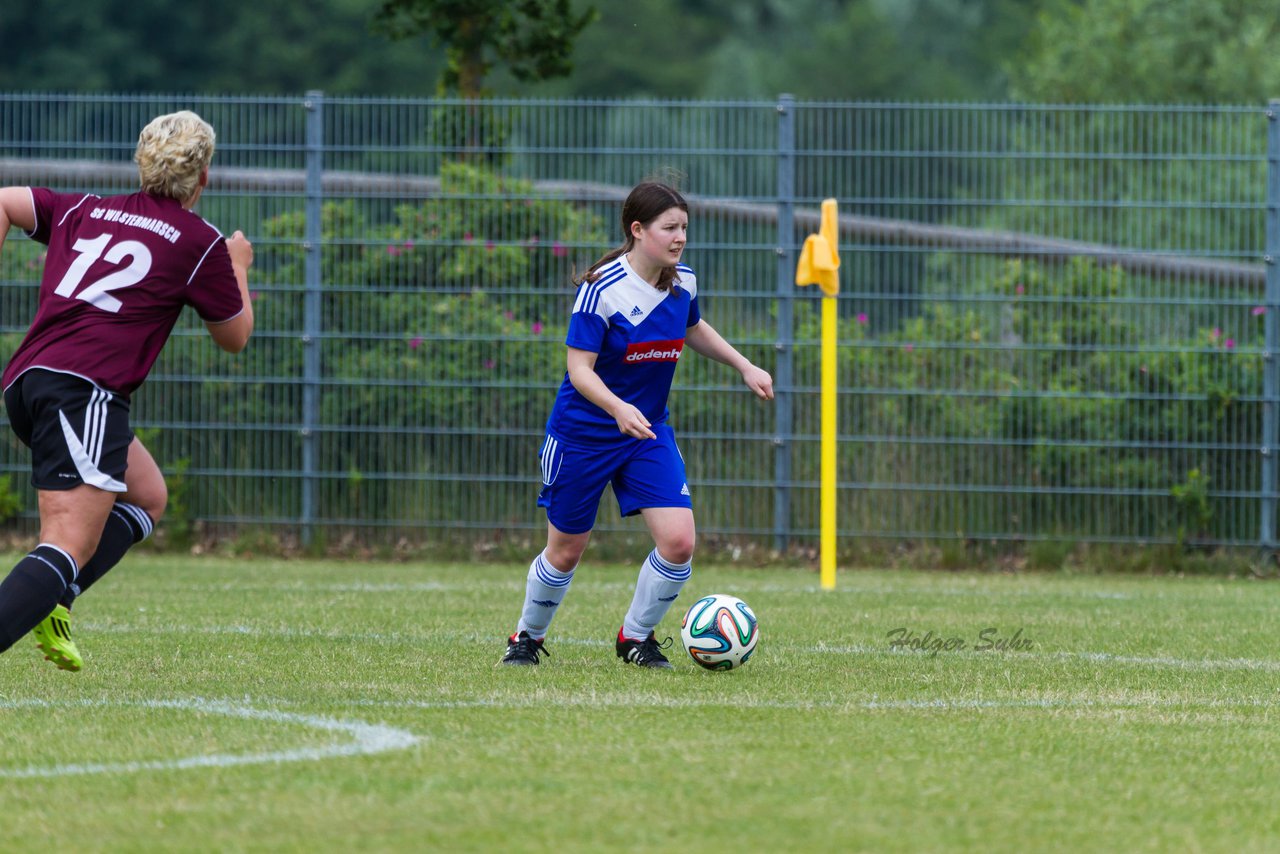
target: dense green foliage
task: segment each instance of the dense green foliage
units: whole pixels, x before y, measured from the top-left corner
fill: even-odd
[[[635,0],[623,4],[574,0],[570,12],[559,14],[560,2],[489,3],[487,52],[477,52],[474,33],[460,27],[481,4],[413,1],[325,0],[303,6],[266,5],[234,0],[176,11],[154,0],[69,0],[51,7],[11,2],[0,8],[0,30],[7,63],[0,71],[0,90],[298,93],[313,88],[344,94],[430,95],[460,79],[466,55],[497,62],[481,87],[496,93],[595,97],[608,96],[772,98],[784,90],[803,98],[918,98],[1001,99],[1008,93],[1003,63],[1016,51],[1044,0],[785,0],[747,4],[725,0]],[[600,19],[583,27],[593,6]],[[572,75],[555,77],[571,66]]]
[[[425,34],[446,51],[447,65],[440,84],[441,93],[475,97],[485,93],[484,81],[498,62],[519,82],[536,82],[568,75],[572,69],[570,58],[574,41],[597,14],[593,6],[579,13],[572,10],[570,0],[522,0],[516,4],[507,0],[383,0],[376,17],[378,30],[398,40]]]
[[[319,324],[317,390],[318,471],[344,476],[326,487],[320,511],[326,518],[362,521],[487,518],[510,513],[503,502],[487,501],[481,486],[463,499],[446,482],[424,487],[423,479],[460,471],[475,454],[509,477],[529,478],[552,383],[563,368],[563,338],[572,291],[565,245],[606,241],[596,216],[564,202],[530,199],[530,186],[469,164],[445,164],[440,193],[419,204],[398,206],[389,220],[377,220],[355,200],[323,206],[323,289],[314,296]],[[254,274],[257,338],[237,359],[216,362],[217,379],[170,383],[164,390],[147,387],[152,403],[141,408],[156,420],[164,412],[199,413],[213,422],[273,429],[305,418],[301,386],[307,376],[306,347],[297,340],[305,325],[303,216],[300,210],[265,221]],[[204,466],[228,458],[244,469],[271,471],[301,466],[296,443],[285,450],[255,431],[193,439],[177,431],[164,431],[155,439],[163,457]],[[264,519],[297,514],[297,490],[291,489],[277,501],[268,489],[223,499],[223,506],[192,508],[199,517],[239,512]],[[210,353],[203,335],[173,338],[157,370],[174,378],[209,376]],[[514,444],[529,455],[510,461]],[[281,391],[269,378],[290,384]]]
[[[1020,73],[1011,78],[1010,96],[1024,101],[1077,104],[1136,103],[1222,104],[1260,103],[1276,96],[1280,80],[1280,55],[1273,49],[1280,30],[1273,3],[1260,0],[1060,0],[1051,4],[1030,32]]]
[[[849,530],[1021,531],[1032,537],[1087,530],[1098,536],[1249,539],[1253,530],[1228,530],[1211,491],[1249,476],[1248,451],[1259,439],[1262,314],[1245,317],[1232,332],[1190,322],[1155,330],[1132,300],[1144,285],[1119,271],[1082,259],[1064,267],[989,260],[968,286],[973,301],[940,300],[891,326],[872,329],[859,318],[845,318],[838,386],[849,391],[838,414],[842,436],[879,437],[874,443],[849,442],[842,454],[841,482],[866,483],[872,490],[843,490],[841,517]],[[347,483],[325,495],[324,516],[337,519],[414,518],[466,520],[475,503],[486,518],[525,518],[502,484],[471,483],[466,496],[426,494],[418,478],[455,470],[464,456],[483,455],[488,473],[527,479],[553,387],[562,370],[570,275],[561,245],[607,245],[600,221],[567,202],[529,199],[530,187],[473,164],[446,164],[440,196],[396,209],[391,221],[373,221],[357,200],[328,204],[324,210],[321,371],[327,389],[320,397],[321,472],[348,472]],[[734,386],[723,365],[692,356],[679,372],[673,409],[682,435],[760,436],[772,429],[764,413],[717,389]],[[302,328],[302,216],[293,212],[266,222],[257,308],[259,329],[294,330]],[[291,423],[300,416],[297,397],[245,394],[243,387],[213,381],[176,387],[167,394],[202,399],[216,420],[239,424]],[[704,440],[697,474],[713,481],[729,472],[769,471],[771,444]],[[303,348],[267,342],[249,349],[233,370],[241,377],[303,377]],[[701,510],[706,527],[770,529],[772,505],[723,493]],[[170,345],[165,371],[199,376],[206,342],[181,338]],[[234,456],[251,469],[279,467],[271,447],[246,434]],[[757,336],[774,321],[767,315],[718,326],[731,341]],[[818,315],[803,301],[797,307],[796,341],[820,339]],[[817,481],[816,446],[798,445],[797,480]],[[795,351],[797,377],[816,377],[819,348],[804,345]],[[817,424],[817,394],[796,396],[798,428]],[[1012,509],[1006,491],[1015,487],[1039,494]],[[259,503],[254,511],[269,518],[295,510]],[[793,520],[801,530],[817,524],[809,507]],[[933,269],[947,271],[947,257],[940,254]],[[748,353],[767,365],[769,353]]]
[[[888,517],[914,526],[974,533],[1012,528],[1043,535],[1084,529],[1122,539],[1137,531],[1184,540],[1206,537],[1249,539],[1252,519],[1240,530],[1227,530],[1206,493],[1209,488],[1238,482],[1249,467],[1261,430],[1262,313],[1243,321],[1239,340],[1214,327],[1156,333],[1126,303],[1134,284],[1119,270],[1081,259],[1063,268],[1005,261],[974,291],[979,300],[966,305],[940,301],[896,328],[870,334],[856,319],[844,325],[851,339],[842,354],[840,388],[870,390],[871,394],[847,400],[839,415],[842,435],[886,437],[888,442],[842,452],[843,478],[895,485],[896,513],[851,491],[842,517],[874,531]],[[1010,507],[1005,490],[1026,490],[1044,495]],[[927,487],[943,482],[958,489],[942,497]],[[991,487],[991,492],[968,493],[962,488],[975,483]],[[966,447],[975,443],[989,450],[976,455]],[[817,327],[799,337],[818,336]]]
[[[308,5],[261,5],[242,0],[185,8],[180,15],[156,0],[68,0],[54,5],[11,3],[0,6],[0,41],[7,59],[0,71],[0,90],[298,93],[313,88],[344,94],[430,95],[473,78],[462,91],[593,97],[770,98],[787,91],[803,99],[972,100],[1080,103],[1246,103],[1274,96],[1280,83],[1280,62],[1271,48],[1279,25],[1267,0],[780,0],[746,4],[729,0],[635,0],[625,3],[558,0],[480,5],[437,0],[322,0]],[[484,12],[485,27],[473,26],[476,10]]]
[[[1251,538],[1255,532],[1224,527],[1220,489],[1255,490],[1244,450],[1259,442],[1258,314],[1221,331],[1215,294],[1180,285],[1177,294],[1087,263],[1066,268],[988,263],[963,281],[971,307],[952,297],[872,329],[846,319],[841,385],[861,390],[842,405],[842,433],[893,439],[849,455],[844,482],[900,487],[883,503],[848,489],[842,516],[868,532],[916,520],[911,530],[1144,533],[1155,536]],[[601,225],[568,203],[523,202],[528,189],[487,172],[509,141],[499,123],[479,142],[457,123],[431,122],[430,142],[451,153],[487,144],[489,161],[422,169],[445,179],[443,196],[378,219],[357,200],[324,207],[322,337],[311,350],[297,342],[304,315],[301,209],[276,216],[262,228],[256,277],[260,336],[246,355],[209,378],[209,344],[198,333],[174,339],[162,365],[175,422],[201,419],[284,431],[298,428],[302,383],[308,355],[321,351],[320,471],[347,475],[324,496],[326,514],[360,521],[397,508],[399,518],[433,519],[454,495],[421,497],[413,476],[457,469],[462,439],[446,432],[492,433],[492,449],[497,477],[523,477],[561,364],[569,260],[556,247],[607,244]],[[522,82],[537,51],[511,50],[483,69],[488,92],[547,95],[768,98],[787,90],[804,99],[962,100],[1015,98],[1045,102],[1237,103],[1261,100],[1280,84],[1280,67],[1267,47],[1277,25],[1259,0],[1161,4],[1146,0],[775,0],[756,4],[641,0],[599,5],[599,21],[577,28],[590,4],[579,3],[557,59],[574,65],[574,74],[543,83]],[[75,1],[45,10],[13,3],[0,10],[10,61],[0,73],[0,88],[98,91],[163,90],[428,94],[458,75],[458,31],[446,28],[394,42],[373,31],[372,4],[337,0],[273,17],[238,0],[176,18],[155,5]],[[1230,116],[1218,115],[1221,127],[1188,126],[1178,110],[1149,122],[1108,112],[1034,111],[986,152],[1050,166],[1013,172],[997,186],[978,165],[967,165],[926,190],[933,199],[996,199],[1004,202],[879,213],[1192,254],[1239,256],[1257,245],[1259,133],[1239,143],[1211,174],[1194,163],[1235,130]],[[680,415],[688,432],[770,431],[760,413],[726,405],[721,367],[693,358],[681,370]],[[171,462],[297,470],[300,442],[255,443],[235,432],[201,448],[163,428],[156,438]],[[923,124],[896,140],[901,151],[847,193],[860,199],[910,180],[920,165],[908,153],[945,144],[947,131]],[[955,492],[940,500],[923,482],[1080,491],[1078,499],[1038,500],[1014,521],[1007,496]],[[249,493],[186,512],[296,517],[296,502]],[[759,493],[741,501],[715,501],[724,515],[708,524],[768,529],[772,509]],[[945,293],[958,277],[945,254],[921,254],[921,291]],[[5,281],[21,281],[38,259],[30,246],[12,242],[0,260]],[[1132,307],[1153,294],[1194,306],[1161,325]],[[964,448],[996,446],[986,469],[964,468]],[[770,471],[770,447],[741,447],[751,471]],[[798,480],[816,478],[816,457],[805,448],[797,456]],[[797,349],[797,376],[816,374],[816,349]],[[799,338],[817,339],[816,318],[801,305]],[[763,315],[726,334],[755,336],[773,321]],[[811,424],[817,397],[799,399],[800,424]],[[654,138],[666,138],[665,116],[654,114]],[[466,500],[485,507],[485,488],[476,485]],[[349,433],[362,426],[382,432],[358,442]],[[793,520],[800,529],[813,524],[807,506]],[[874,120],[861,142],[878,143]]]
[[[374,7],[370,0],[332,0],[303,4],[224,0],[215,4],[192,3],[179,8],[162,0],[74,0],[57,4],[0,3],[0,39],[6,60],[0,72],[0,91],[298,93],[314,88],[338,92],[429,94],[444,63],[442,54],[424,51],[419,43],[394,43],[371,32]]]

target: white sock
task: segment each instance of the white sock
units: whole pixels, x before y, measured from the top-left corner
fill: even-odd
[[[641,566],[632,603],[624,619],[622,633],[625,638],[636,640],[645,640],[665,615],[691,575],[691,562],[678,565],[666,560],[654,549]]]
[[[545,637],[549,625],[573,578],[575,566],[566,572],[559,571],[546,560],[544,551],[533,560],[528,571],[525,597],[522,613],[516,632],[525,631],[534,639],[541,640]]]

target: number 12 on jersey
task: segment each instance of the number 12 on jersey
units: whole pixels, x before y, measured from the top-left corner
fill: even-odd
[[[142,280],[150,270],[152,262],[150,250],[140,241],[124,240],[109,246],[112,235],[103,234],[93,239],[79,238],[72,247],[77,255],[54,291],[55,295],[83,300],[106,312],[118,313],[123,304],[108,292],[130,286]],[[99,259],[122,268],[90,282],[76,294],[90,267]],[[126,267],[121,263],[127,258],[129,262]]]

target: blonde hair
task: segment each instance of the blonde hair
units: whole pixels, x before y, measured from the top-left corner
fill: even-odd
[[[197,194],[201,172],[209,167],[214,152],[215,134],[212,127],[192,111],[181,111],[154,118],[140,133],[134,159],[138,166],[142,191],[186,202]]]

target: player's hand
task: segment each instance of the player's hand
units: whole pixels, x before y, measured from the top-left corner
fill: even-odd
[[[650,423],[635,405],[624,404],[615,415],[616,422],[621,433],[640,439],[656,439],[656,435],[652,432]]]
[[[231,237],[226,239],[226,243],[233,265],[246,270],[253,264],[254,256],[253,246],[240,230],[236,230]]]
[[[742,377],[745,384],[760,398],[764,400],[772,400],[774,396],[772,377],[768,372],[754,365],[750,366],[742,371]]]

